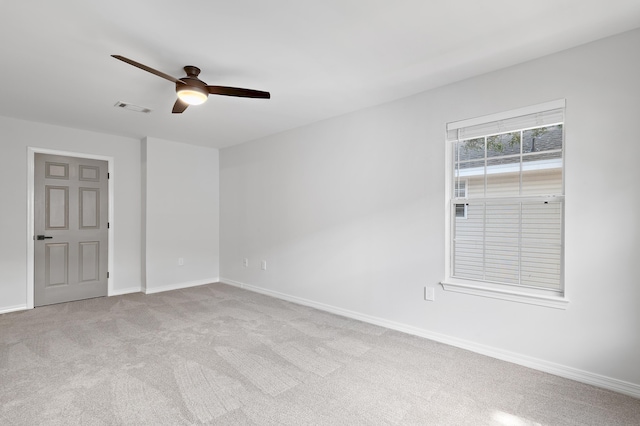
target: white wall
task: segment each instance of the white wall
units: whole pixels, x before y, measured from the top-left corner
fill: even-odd
[[[222,280],[381,323],[519,362],[640,396],[640,289],[637,264],[640,257],[639,209],[640,149],[637,133],[628,129],[640,116],[640,29],[401,100],[220,151]],[[437,286],[435,303],[423,301],[423,286],[435,286],[444,278],[445,214],[445,123],[540,103],[566,97],[566,285],[571,303],[563,310],[448,292]],[[261,272],[259,261],[267,259],[268,269]],[[244,257],[250,260],[249,268],[241,266]]]
[[[145,291],[150,293],[219,281],[219,183],[218,150],[147,137],[142,141],[143,175],[142,185],[143,199],[143,218],[144,240],[143,248]],[[183,258],[184,264],[179,266],[178,259]]]
[[[140,142],[134,139],[0,117],[0,226],[2,237],[0,248],[0,312],[27,308],[27,288],[33,284],[27,282],[27,243],[28,213],[27,209],[28,147],[63,151],[84,154],[112,157],[114,168],[114,216],[109,219],[113,222],[114,266],[110,278],[115,294],[140,290]]]

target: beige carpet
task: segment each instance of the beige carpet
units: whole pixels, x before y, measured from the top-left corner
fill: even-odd
[[[201,425],[540,425],[640,425],[640,400],[557,377],[434,342],[220,284],[150,295],[136,294],[55,305],[22,312],[0,315],[0,425]]]

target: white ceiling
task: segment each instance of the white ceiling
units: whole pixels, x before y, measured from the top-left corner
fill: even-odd
[[[635,28],[640,27],[640,0],[198,0],[184,1],[132,0],[2,0],[0,23],[1,56],[0,71],[0,115],[138,138],[148,136],[220,148],[233,145],[416,93]],[[202,69],[200,78],[208,84],[243,87],[271,92],[272,100],[211,96],[205,105],[191,107],[183,114],[170,114],[176,95],[173,83],[109,57],[117,53],[179,78],[184,76],[183,65],[195,65]],[[129,111],[112,106],[119,100],[153,109],[150,115]]]

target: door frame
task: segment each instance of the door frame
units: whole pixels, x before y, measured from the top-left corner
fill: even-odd
[[[34,272],[35,260],[35,245],[34,241],[35,221],[34,201],[35,187],[35,153],[75,157],[107,161],[109,177],[108,182],[108,219],[109,224],[108,235],[108,270],[110,275],[114,274],[115,269],[114,264],[114,177],[113,169],[114,167],[114,157],[107,156],[35,147],[28,146],[27,151],[27,261],[27,276],[26,309],[34,309],[34,296],[35,276]],[[113,280],[110,276],[107,280],[107,296],[111,296],[114,293],[113,288]]]

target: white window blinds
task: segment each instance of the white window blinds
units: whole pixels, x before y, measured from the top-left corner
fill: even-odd
[[[496,114],[449,123],[447,125],[447,141],[452,141],[470,139],[492,135],[507,133],[513,131],[562,123],[564,120],[564,114],[565,100],[559,100],[533,106]]]

